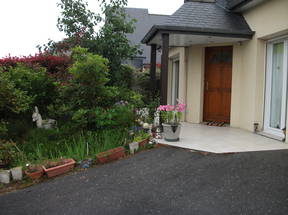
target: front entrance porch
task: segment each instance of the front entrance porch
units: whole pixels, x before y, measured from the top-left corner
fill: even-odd
[[[179,142],[168,142],[163,139],[157,140],[158,143],[166,145],[199,151],[202,151],[220,154],[223,153],[232,153],[243,152],[258,151],[279,150],[288,149],[288,144],[268,138],[240,129],[228,127],[218,127],[208,126],[201,124],[183,123],[182,129]]]

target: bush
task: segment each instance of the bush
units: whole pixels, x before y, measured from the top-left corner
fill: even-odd
[[[0,139],[7,139],[8,137],[8,128],[10,119],[18,115],[27,111],[33,100],[28,94],[27,96],[27,92],[16,88],[15,84],[12,80],[7,77],[5,73],[1,72],[0,73],[0,119],[1,117],[0,124]]]
[[[147,104],[151,102],[151,100],[155,99],[160,93],[160,71],[161,70],[157,69],[156,74],[156,87],[155,85],[156,91],[156,95],[151,96],[151,85],[150,74],[150,70],[144,70],[144,72],[139,71],[135,71],[133,74],[133,84],[132,88],[143,95],[143,99]]]
[[[118,68],[120,69],[116,72],[115,71],[114,78],[116,81],[115,80],[115,85],[120,87],[122,88],[126,88],[131,89],[133,82],[133,73],[135,70],[134,68],[129,65],[122,65]]]
[[[0,139],[0,168],[9,168],[17,166],[20,163],[24,160],[25,160],[24,154],[21,152],[14,142],[9,141],[5,141]]]
[[[73,49],[72,57],[74,61],[73,65],[69,68],[72,78],[69,84],[63,88],[64,92],[63,96],[67,105],[68,103],[72,110],[77,110],[80,108],[91,108],[99,105],[99,101],[105,94],[107,89],[105,87],[106,83],[109,81],[108,77],[108,70],[107,63],[108,65],[108,60],[98,55],[94,55],[90,53],[86,49],[78,47]]]
[[[113,129],[126,128],[126,129],[132,126],[134,122],[134,115],[132,107],[128,105],[124,105],[120,104],[119,105],[115,105],[114,107],[108,109],[100,108],[102,107],[97,107],[94,109],[87,110],[83,109],[79,109],[79,110],[75,112],[72,118],[73,121],[75,126],[79,129],[97,130],[106,129]]]
[[[55,98],[57,97],[56,84],[48,76],[44,69],[40,67],[32,68],[22,64],[20,64],[4,72],[0,72],[0,116],[2,120],[0,123],[0,130],[1,138],[11,138],[14,140],[21,138],[26,132],[28,128],[32,126],[31,117],[32,108],[37,105],[41,111],[45,112],[47,110],[47,106],[54,102]]]
[[[34,66],[37,65],[45,68],[48,74],[50,74],[57,77],[57,76],[62,77],[65,73],[66,75],[69,66],[71,62],[70,57],[66,56],[56,56],[45,54],[37,54],[34,56],[12,57],[10,56],[0,59],[0,66],[4,71],[8,71],[11,67],[15,67],[20,63],[30,67],[34,65]]]
[[[18,64],[18,65],[14,67],[9,69],[8,72],[5,72],[1,75],[9,80],[14,83],[16,89],[23,91],[21,92],[26,92],[27,96],[29,96],[31,100],[30,106],[38,106],[42,110],[44,109],[46,112],[46,107],[53,102],[56,96],[56,85],[53,81],[47,74],[45,69],[41,67],[36,67],[32,68],[22,64]]]

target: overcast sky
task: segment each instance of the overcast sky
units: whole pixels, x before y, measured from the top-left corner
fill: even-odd
[[[56,26],[59,10],[55,4],[60,0],[1,0],[0,7],[0,24],[1,28],[0,35],[0,58],[10,54],[14,56],[34,54],[37,52],[36,46],[47,42],[49,38],[55,40],[60,40],[65,36],[59,32]],[[163,14],[171,14],[183,4],[184,0],[128,0],[128,7],[148,8],[150,13]],[[98,6],[97,0],[87,0],[89,4],[90,9],[97,11],[98,9],[97,4]]]

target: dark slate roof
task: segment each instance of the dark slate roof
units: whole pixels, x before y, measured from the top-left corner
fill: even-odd
[[[142,41],[144,43],[148,43],[153,36],[159,31],[168,31],[189,32],[197,34],[208,34],[217,36],[227,36],[243,38],[252,38],[253,32],[241,14],[235,13],[228,10],[218,4],[214,3],[200,2],[195,1],[193,2],[186,2],[172,15],[168,17],[162,25],[154,25],[146,35]]]
[[[227,5],[229,9],[232,9],[236,7],[241,6],[248,3],[252,1],[253,0],[226,0],[228,3],[228,5]]]

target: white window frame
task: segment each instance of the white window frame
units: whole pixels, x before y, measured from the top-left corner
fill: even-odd
[[[265,101],[264,126],[264,132],[284,139],[285,135],[282,129],[286,128],[287,110],[287,83],[288,63],[288,37],[274,39],[267,42],[267,57],[266,80]],[[284,52],[283,59],[284,57],[283,64],[284,62],[283,68],[284,72],[283,73],[283,80],[282,99],[281,116],[280,129],[278,129],[270,127],[271,109],[271,104],[272,84],[272,80],[273,58],[273,45],[280,42],[284,42]]]

